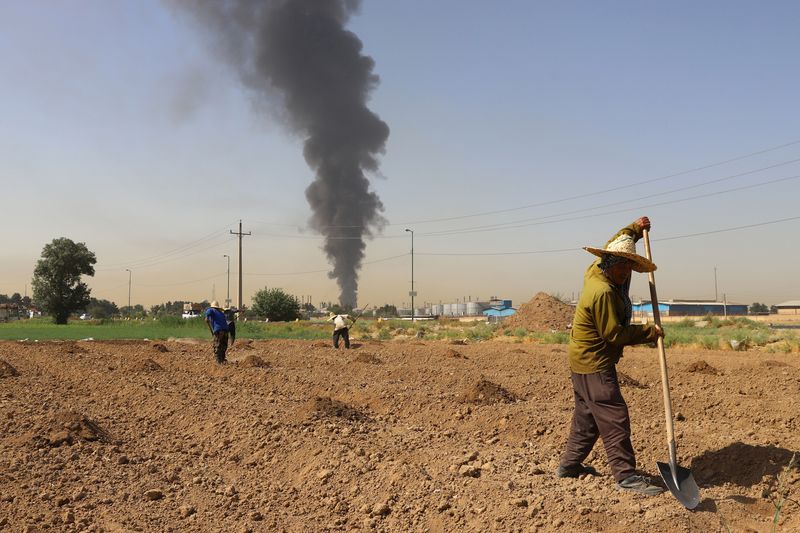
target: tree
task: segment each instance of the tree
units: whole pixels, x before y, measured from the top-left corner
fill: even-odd
[[[111,318],[112,317],[119,314],[119,310],[116,304],[107,300],[98,300],[94,298],[91,298],[89,303],[86,308],[87,313],[94,318],[99,319]]]
[[[750,306],[749,310],[750,314],[754,315],[761,314],[769,314],[769,308],[766,304],[755,302]]]
[[[381,307],[377,308],[375,314],[378,317],[397,317],[398,314],[396,306],[388,304],[386,304]]]
[[[94,253],[88,250],[84,243],[76,243],[67,238],[58,238],[44,246],[41,257],[37,262],[32,283],[33,293],[33,300],[36,306],[52,315],[55,324],[66,324],[70,314],[86,307],[90,302],[90,289],[81,280],[82,275],[94,276],[94,265],[97,261]]]
[[[253,311],[259,316],[263,316],[267,318],[271,321],[291,321],[300,318],[300,304],[296,298],[286,293],[281,289],[272,289],[264,288],[256,293],[253,298]]]

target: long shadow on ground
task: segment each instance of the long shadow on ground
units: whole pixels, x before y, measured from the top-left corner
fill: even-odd
[[[706,452],[692,461],[691,469],[694,477],[700,486],[718,486],[729,483],[743,487],[749,487],[757,484],[766,476],[775,476],[789,463],[794,452],[790,450],[773,446],[751,445],[737,442],[718,450]]]

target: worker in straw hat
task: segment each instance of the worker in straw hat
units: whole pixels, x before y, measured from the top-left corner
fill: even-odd
[[[652,484],[649,478],[636,474],[636,461],[631,439],[630,420],[627,406],[621,393],[615,366],[622,355],[624,346],[654,342],[663,332],[660,327],[650,324],[631,324],[632,308],[629,291],[632,270],[641,273],[656,271],[656,265],[636,252],[635,244],[643,235],[643,230],[650,230],[650,219],[642,217],[612,236],[603,249],[589,247],[583,248],[598,257],[585,272],[583,289],[576,307],[568,350],[575,404],[569,436],[556,473],[557,478],[577,477],[583,474],[598,475],[595,469],[582,463],[590,453],[598,438],[602,438],[609,466],[619,489],[646,495],[656,495],[664,492],[662,488]]]
[[[334,325],[334,329],[332,339],[334,348],[339,349],[339,342],[340,336],[344,341],[344,345],[345,349],[350,349],[349,329],[353,324],[354,322],[348,314],[338,314],[331,312],[329,314],[328,321],[332,321]]]
[[[226,353],[228,345],[228,324],[225,315],[217,300],[211,302],[210,306],[206,310],[204,316],[205,321],[214,338],[213,344],[215,357],[218,364],[222,364],[226,363]]]

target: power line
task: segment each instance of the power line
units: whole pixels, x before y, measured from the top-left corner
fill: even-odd
[[[330,268],[305,271],[296,271],[277,273],[248,273],[247,276],[277,276],[300,275],[320,273],[325,273],[330,271]],[[383,262],[411,255],[407,253],[400,254],[391,256],[376,260],[365,262],[361,266]]]
[[[567,201],[589,197],[656,182],[719,166],[795,145],[800,144],[800,140],[796,140],[791,142],[739,156],[722,161],[697,167],[683,171],[611,188],[565,197],[558,199],[515,207],[457,216],[405,222],[389,224],[387,225],[404,225],[446,221],[511,212],[536,207],[561,203]]]
[[[417,252],[417,255],[436,256],[492,256],[540,254],[570,252],[583,249],[580,247],[572,247],[559,249],[526,251],[498,252]],[[719,233],[729,232],[758,227],[786,222],[800,220],[800,216],[796,216],[768,221],[721,229],[674,236],[651,239],[653,241],[660,241],[675,240]]]

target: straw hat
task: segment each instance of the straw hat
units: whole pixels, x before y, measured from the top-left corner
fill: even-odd
[[[619,256],[628,259],[633,263],[632,270],[642,273],[652,272],[657,269],[656,265],[648,259],[636,253],[636,248],[634,238],[628,234],[622,233],[612,241],[608,243],[604,249],[589,247],[584,247],[585,250],[597,256],[601,257],[605,254]]]
[[[222,309],[219,304],[218,301],[215,300],[210,303],[210,307],[217,309]]]

